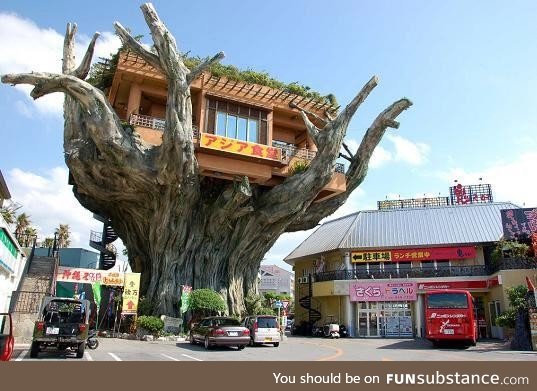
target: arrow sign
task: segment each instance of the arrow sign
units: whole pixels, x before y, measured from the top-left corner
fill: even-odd
[[[129,302],[127,304],[128,309],[131,310],[132,310],[135,305],[132,300],[129,300]]]

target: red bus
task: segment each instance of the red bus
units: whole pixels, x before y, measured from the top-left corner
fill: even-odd
[[[425,305],[426,339],[431,340],[434,346],[444,343],[452,342],[461,343],[467,346],[475,346],[478,336],[478,328],[473,299],[469,291],[464,290],[447,289],[430,291],[425,293]]]

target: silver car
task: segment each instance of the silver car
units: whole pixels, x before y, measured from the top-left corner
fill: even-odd
[[[243,325],[250,330],[250,346],[257,346],[261,344],[271,344],[275,347],[279,346],[281,339],[280,329],[277,318],[276,316],[264,315],[259,315],[255,316],[248,316],[243,321]]]

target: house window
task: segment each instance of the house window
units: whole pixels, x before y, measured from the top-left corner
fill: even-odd
[[[235,104],[235,103],[211,99],[207,99],[208,105],[206,126],[205,133],[210,133],[225,137],[256,143],[267,144],[267,131],[268,127],[267,116],[267,112],[254,108]]]

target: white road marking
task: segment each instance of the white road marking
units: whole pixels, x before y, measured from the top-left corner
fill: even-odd
[[[25,357],[28,352],[27,348],[26,350],[23,350],[16,359],[15,361],[22,361],[24,357]]]
[[[85,354],[87,361],[94,361],[92,357],[89,352],[85,352]]]
[[[180,361],[180,360],[171,356],[164,354],[160,354],[163,356],[171,360],[176,361]]]
[[[109,355],[117,361],[122,361],[118,356],[113,353],[108,352]]]
[[[203,361],[203,360],[190,356],[186,354],[183,354],[181,355],[191,359],[198,361]]]

